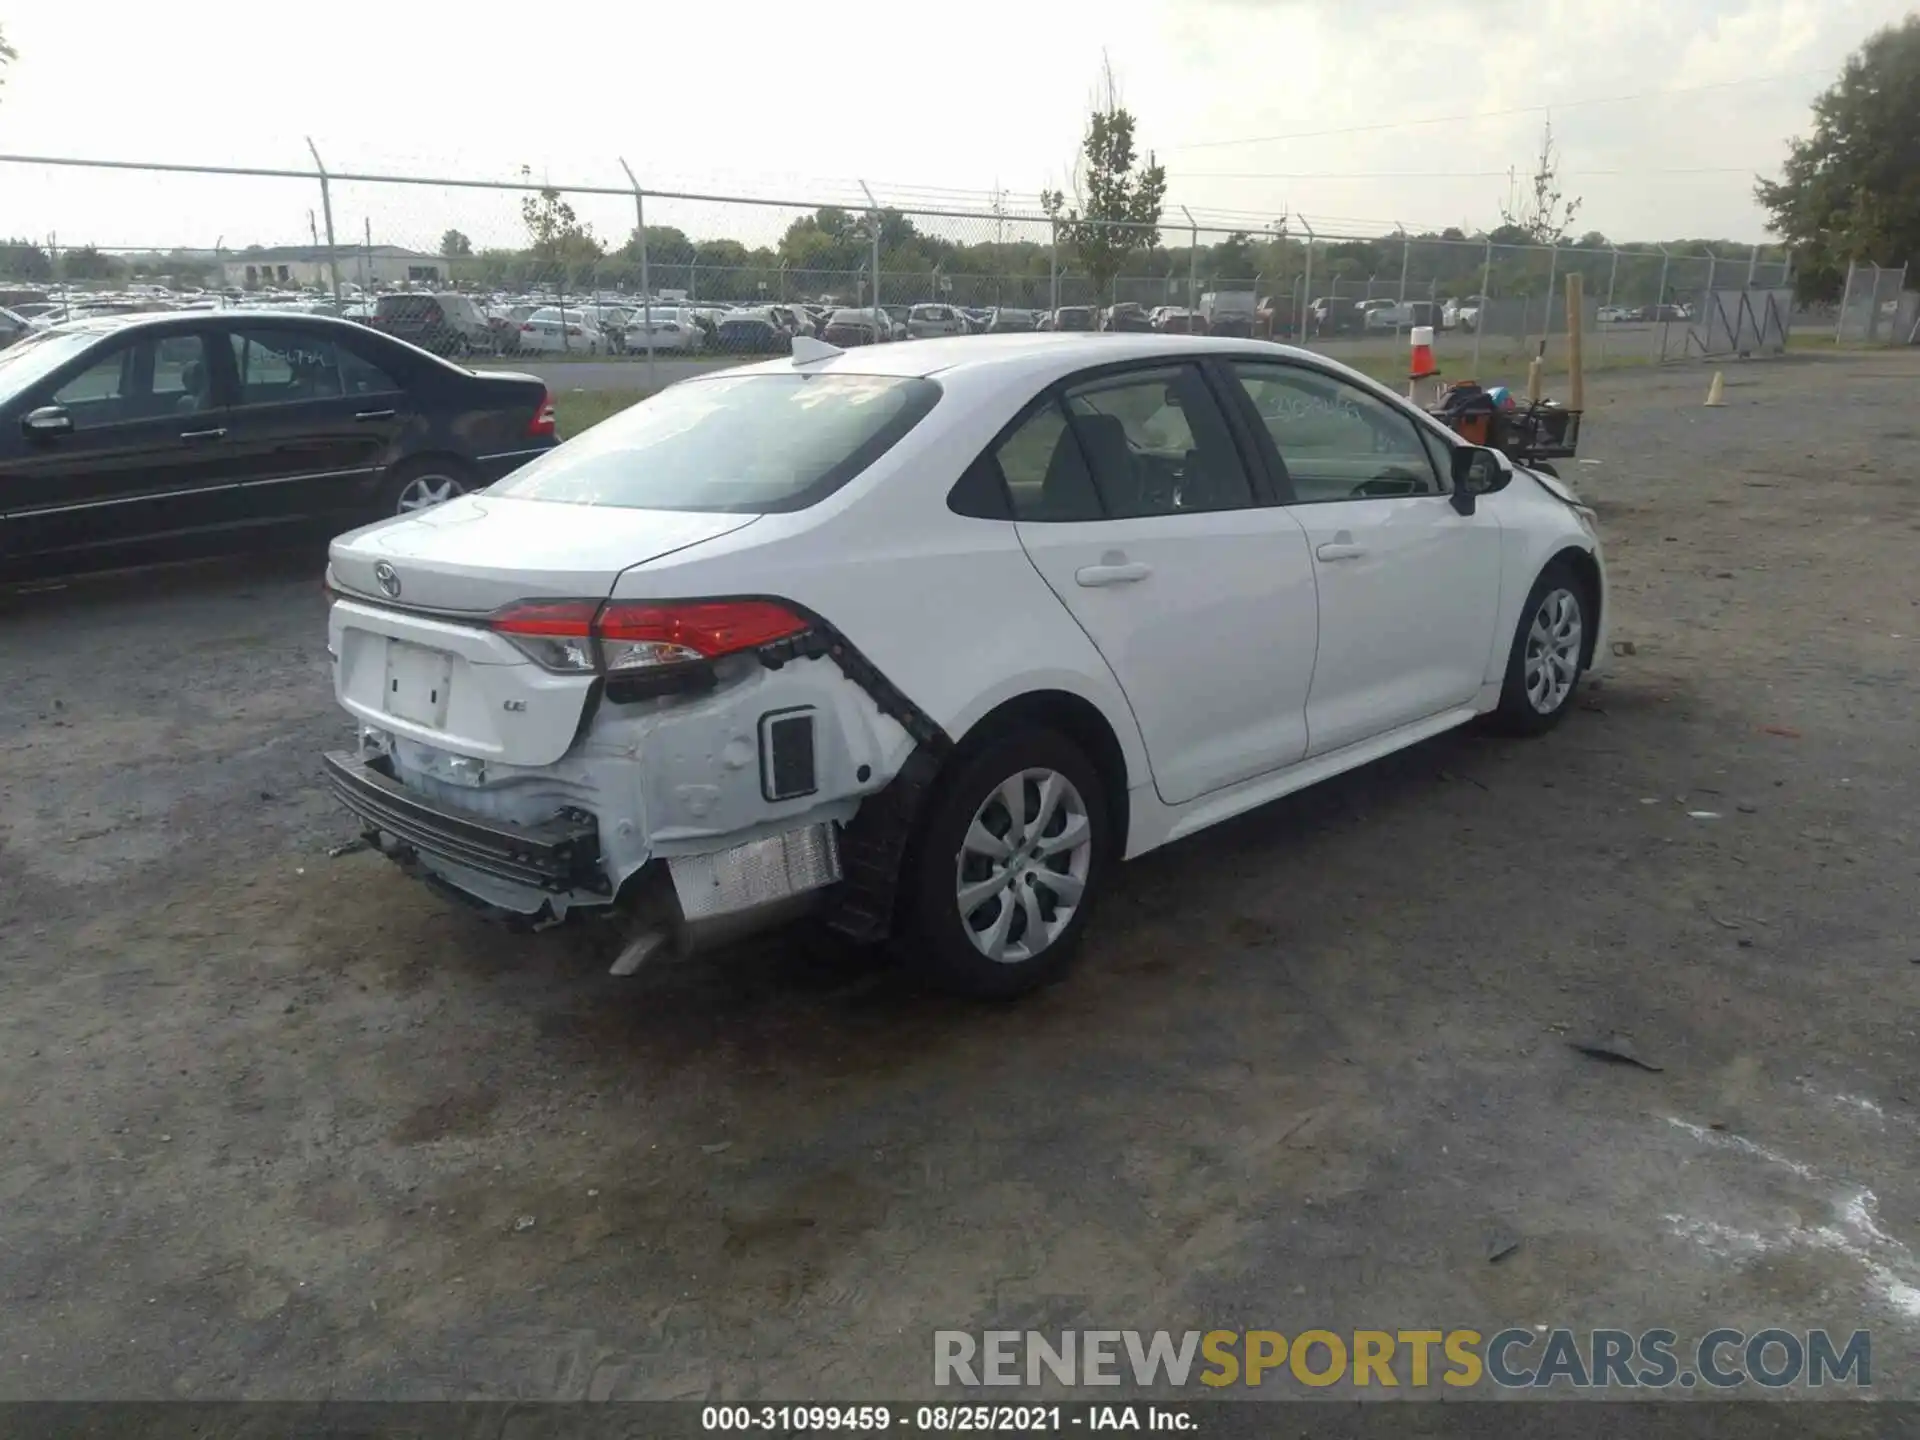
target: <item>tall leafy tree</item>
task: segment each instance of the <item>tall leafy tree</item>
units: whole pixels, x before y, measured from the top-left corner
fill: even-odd
[[[451,228],[444,232],[440,242],[440,253],[442,257],[451,259],[472,257],[473,251],[469,237],[459,230]]]
[[[1069,246],[1092,280],[1095,294],[1104,300],[1132,253],[1157,245],[1167,177],[1150,150],[1141,164],[1136,147],[1136,119],[1121,103],[1111,66],[1106,66],[1075,169],[1073,205],[1061,190],[1043,191],[1040,200],[1058,238]]]
[[[1793,141],[1780,180],[1758,180],[1755,196],[1770,214],[1772,229],[1793,248],[1801,289],[1810,298],[1836,298],[1848,263],[1859,260],[1880,265],[1920,264],[1920,15],[1911,15],[1897,25],[1880,30],[1850,57],[1838,80],[1814,102],[1812,135]]]

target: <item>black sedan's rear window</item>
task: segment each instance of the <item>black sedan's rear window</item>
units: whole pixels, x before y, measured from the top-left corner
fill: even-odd
[[[857,476],[917,425],[940,399],[940,387],[928,378],[796,373],[735,375],[683,382],[595,426],[577,438],[535,460],[492,488],[490,493],[540,500],[626,508],[735,513],[770,513],[805,509]]]

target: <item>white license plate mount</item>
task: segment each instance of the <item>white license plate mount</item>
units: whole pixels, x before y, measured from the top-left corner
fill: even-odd
[[[397,718],[435,729],[445,728],[452,671],[452,656],[444,652],[395,640],[388,642],[383,700],[385,711]]]

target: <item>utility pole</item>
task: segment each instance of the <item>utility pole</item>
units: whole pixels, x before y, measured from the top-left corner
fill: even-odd
[[[868,201],[871,238],[872,296],[876,327],[885,324],[891,337],[891,319],[883,319],[884,313],[881,307],[880,232],[881,227],[879,208],[870,189],[862,179],[860,185]]]
[[[326,236],[327,257],[334,301],[338,305],[341,299],[334,226],[331,204],[329,176],[311,137],[307,137],[307,143],[316,167],[320,184]]]
[[[638,251],[647,373],[647,381],[650,388],[655,385],[655,352],[654,335],[651,320],[651,295],[646,228],[644,218],[644,201],[642,188],[627,162],[622,157],[619,162],[633,189],[636,209],[636,240]]]

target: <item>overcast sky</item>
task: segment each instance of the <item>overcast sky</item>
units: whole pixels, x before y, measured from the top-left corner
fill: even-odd
[[[21,55],[0,93],[0,152],[279,167],[306,167],[309,134],[332,169],[509,178],[526,165],[536,177],[617,187],[623,155],[649,188],[857,202],[862,177],[888,202],[983,208],[999,186],[1010,209],[1032,211],[1040,187],[1065,180],[1105,53],[1141,131],[1170,173],[1169,213],[1257,225],[1282,213],[1306,216],[1317,231],[1497,225],[1510,165],[1525,173],[1550,105],[1566,191],[1585,199],[1576,227],[1631,241],[1695,236],[1764,239],[1751,177],[1773,170],[1849,50],[1914,7],[1899,0],[975,0],[964,6],[849,0],[799,7],[753,0],[718,3],[427,4],[409,0],[304,11],[204,0],[192,6],[83,7],[0,0],[0,25]],[[207,180],[0,165],[0,232],[115,247],[304,242],[321,221],[311,182]],[[333,199],[339,238],[432,247],[450,224],[484,244],[520,240],[515,198],[477,192],[338,184]],[[657,200],[647,218],[707,235],[770,238],[793,213]],[[632,224],[632,203],[609,197],[579,205],[601,236],[618,241]],[[954,239],[984,239],[985,224],[940,222]]]

